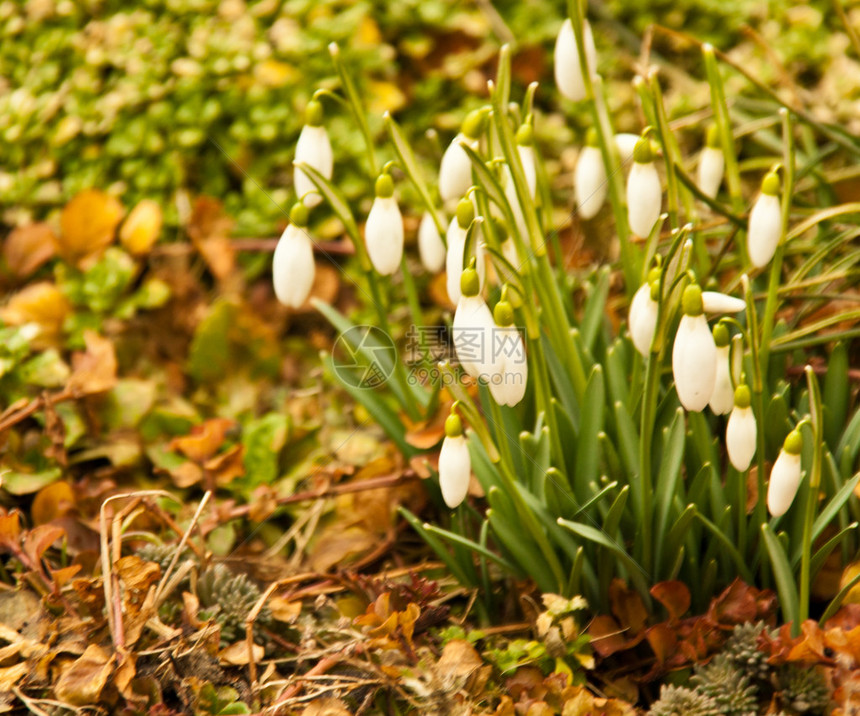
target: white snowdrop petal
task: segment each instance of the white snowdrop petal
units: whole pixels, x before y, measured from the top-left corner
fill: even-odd
[[[739,298],[730,296],[719,292],[709,291],[703,291],[702,296],[703,308],[706,313],[739,313],[745,311],[746,307],[745,301]]]
[[[574,172],[574,192],[578,213],[582,218],[587,220],[592,218],[599,212],[605,201],[608,190],[608,185],[604,164],[599,147],[585,146],[580,152]]]
[[[530,146],[517,145],[517,149],[524,172],[526,181],[531,197],[534,198],[536,194],[536,171],[534,155],[534,149]]]
[[[676,335],[673,347],[672,364],[677,394],[682,405],[688,411],[702,411],[707,404],[713,392],[716,376],[716,348],[712,334],[703,314],[698,316],[684,315],[681,319]]]
[[[461,145],[462,141],[477,150],[478,142],[474,140],[470,141],[462,133],[458,133],[449,145],[443,155],[440,166],[439,175],[439,190],[441,199],[445,202],[461,198],[472,184],[471,161]]]
[[[440,452],[438,467],[441,491],[446,504],[452,509],[456,508],[465,498],[468,492],[471,470],[470,458],[466,438],[462,435],[454,437],[445,436]]]
[[[730,366],[729,345],[716,348],[716,377],[713,391],[708,404],[715,415],[722,415],[729,413],[734,408],[734,390],[731,379]]]
[[[718,148],[705,146],[699,156],[698,173],[698,185],[703,194],[713,199],[717,194],[722,181],[724,171],[725,161],[722,150]]]
[[[657,321],[658,303],[651,299],[650,287],[648,283],[644,283],[635,293],[630,305],[628,320],[628,325],[633,343],[638,352],[645,358],[649,355]]]
[[[333,153],[327,132],[324,126],[315,126],[305,125],[302,129],[296,147],[295,162],[302,162],[315,169],[327,179],[331,179],[333,172]],[[294,187],[297,197],[302,198],[303,203],[310,208],[320,203],[322,199],[314,184],[300,168],[294,167]]]
[[[648,237],[659,218],[662,204],[662,192],[659,175],[653,162],[643,163],[634,162],[628,177],[627,186],[628,220],[631,230],[640,237]]]
[[[781,236],[782,224],[780,201],[777,196],[761,193],[755,203],[750,212],[748,228],[748,250],[752,264],[758,268],[766,266],[773,256]]]
[[[794,455],[785,451],[781,450],[773,466],[770,476],[767,497],[768,510],[773,517],[779,517],[787,512],[793,501],[800,483],[801,475],[801,468],[800,455]]]
[[[580,101],[586,98],[585,87],[581,70],[578,49],[571,21],[569,18],[564,21],[557,36],[554,53],[554,73],[557,86],[562,95],[573,101]],[[596,70],[597,60],[595,44],[590,26],[587,21],[583,21],[583,42],[588,70],[593,76]]]
[[[496,325],[493,337],[494,351],[500,355],[502,360],[502,370],[489,383],[490,390],[494,400],[499,404],[513,407],[521,401],[525,393],[528,375],[528,370],[524,344],[518,330],[513,326],[500,327]]]
[[[369,213],[365,228],[365,240],[368,254],[375,270],[382,275],[390,275],[398,269],[403,254],[404,236],[403,222],[401,213],[394,197],[376,197]]]
[[[293,308],[297,308],[304,304],[310,292],[314,279],[315,271],[312,244],[305,230],[290,223],[283,233],[276,247],[273,257],[273,285],[276,296],[281,303]]]
[[[446,272],[447,276],[446,287],[450,301],[456,305],[460,298],[460,279],[464,266],[464,255],[467,230],[460,227],[456,217],[454,217],[449,224],[446,234],[447,247],[446,256]],[[475,249],[476,265],[481,288],[484,283],[486,268],[483,249],[479,238]]]
[[[749,467],[755,454],[757,437],[757,426],[753,412],[750,407],[743,408],[735,406],[732,410],[727,423],[726,432],[726,443],[727,451],[731,464],[740,472],[746,471]]]
[[[488,382],[492,382],[493,378],[502,371],[501,357],[494,352],[493,338],[495,324],[491,313],[485,301],[479,296],[461,296],[458,303],[452,323],[453,344],[458,360],[467,374],[476,379],[482,378]]]
[[[431,273],[437,273],[444,267],[446,258],[446,249],[432,216],[429,211],[425,211],[420,222],[418,232],[418,243],[419,255],[423,266]]]
[[[625,164],[632,159],[636,143],[640,140],[640,135],[629,133],[620,133],[613,136],[619,152],[621,163]]]

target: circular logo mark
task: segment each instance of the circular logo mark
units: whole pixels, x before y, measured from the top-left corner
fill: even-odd
[[[362,325],[352,327],[338,335],[333,348],[333,369],[336,376],[348,386],[364,389],[372,389],[384,384],[393,372],[397,355],[394,342],[388,334],[375,326]]]

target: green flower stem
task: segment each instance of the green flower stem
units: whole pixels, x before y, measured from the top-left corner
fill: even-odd
[[[653,484],[651,472],[651,453],[660,386],[660,379],[664,353],[668,342],[666,331],[671,319],[669,307],[671,295],[677,282],[673,282],[668,274],[673,258],[685,242],[688,231],[686,227],[675,233],[672,244],[661,268],[659,286],[658,314],[650,354],[645,367],[644,390],[640,420],[639,463],[639,474],[640,488],[638,492],[641,502],[641,562],[646,572],[650,573],[653,559],[652,529],[653,525]],[[683,278],[686,271],[683,260],[679,264],[679,280]]]
[[[781,280],[783,259],[790,217],[791,203],[794,188],[796,155],[793,137],[791,113],[784,109],[780,109],[783,125],[783,138],[784,150],[783,169],[784,177],[781,200],[781,237],[771,262],[767,294],[761,334],[761,370],[766,385],[771,340],[777,305],[778,288]]]
[[[496,403],[495,399],[490,395],[489,399],[492,422],[496,429],[496,440],[502,462],[510,467],[514,465],[513,457],[508,439],[504,432],[504,420],[501,406]]]
[[[742,275],[743,294],[746,305],[747,333],[752,369],[752,392],[753,396],[752,407],[758,427],[756,453],[758,498],[754,510],[755,521],[758,526],[767,523],[764,477],[765,473],[765,420],[763,390],[763,378],[761,369],[758,322],[754,299],[748,276]],[[760,558],[764,570],[768,563],[763,542],[759,541]]]
[[[401,165],[421,198],[427,210],[431,215],[442,240],[446,244],[445,236],[447,228],[439,211],[432,199],[426,184],[420,175],[415,157],[410,146],[403,136],[402,132],[397,124],[387,111],[384,120],[393,146]]]
[[[418,331],[420,349],[424,358],[431,354],[427,341],[426,331],[420,330],[424,325],[424,321],[417,290],[414,279],[407,265],[406,257],[404,256],[401,261],[401,273],[403,277],[404,288],[408,304],[413,325]]]
[[[808,388],[811,422],[813,434],[813,456],[809,476],[809,487],[804,518],[801,548],[801,568],[799,580],[799,610],[798,619],[801,623],[809,617],[811,578],[812,532],[818,503],[818,491],[821,483],[822,463],[822,454],[824,442],[824,426],[821,391],[813,369],[808,364],[805,368]]]
[[[329,45],[329,52],[350,106],[353,117],[364,138],[368,160],[370,175],[375,178],[379,173],[379,167],[375,154],[374,143],[362,104],[354,83],[340,52],[338,45],[333,42]]]
[[[713,46],[707,43],[701,45],[704,60],[707,79],[710,87],[711,99],[715,122],[718,128],[725,159],[726,173],[726,181],[734,214],[741,214],[744,210],[744,202],[742,192],[742,187],[730,117],[721,75],[717,65]],[[739,241],[739,250],[743,253],[744,261],[748,260],[744,247],[740,247]]]
[[[394,359],[394,376],[405,398],[405,403],[403,407],[411,421],[417,421],[421,419],[422,413],[418,405],[417,399],[408,381],[405,366],[402,360]],[[376,309],[380,328],[391,337],[391,331],[378,278],[374,269],[364,271],[369,285],[374,305]]]
[[[621,162],[604,96],[602,79],[598,76],[593,77],[587,65],[583,33],[583,23],[585,16],[585,5],[583,0],[568,0],[568,10],[577,46],[587,103],[590,110],[609,184],[609,194],[621,250],[621,260],[627,295],[629,300],[637,289],[641,272],[640,261],[636,259],[634,249],[629,240],[629,228],[627,220],[625,192]]]

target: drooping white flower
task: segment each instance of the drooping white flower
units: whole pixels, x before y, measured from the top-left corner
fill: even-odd
[[[782,235],[782,218],[779,194],[779,179],[776,173],[772,171],[766,175],[762,182],[760,194],[750,212],[747,237],[748,251],[752,265],[760,269],[769,263],[775,252]]]
[[[613,136],[619,153],[622,165],[626,165],[632,158],[635,150],[636,145],[640,139],[640,135],[629,133],[620,133]]]
[[[446,149],[441,160],[439,175],[439,193],[443,202],[447,202],[463,196],[472,184],[472,163],[460,143],[465,143],[477,152],[480,137],[486,124],[486,113],[480,110],[476,110],[468,114],[463,123],[461,132],[457,134]]]
[[[689,411],[702,411],[707,404],[713,392],[716,376],[716,346],[703,311],[701,295],[701,291],[698,285],[692,284],[686,287],[682,299],[682,308],[684,313],[678,327],[673,347],[672,362],[673,374],[677,393],[682,406]]]
[[[707,313],[738,313],[745,310],[746,304],[744,300],[721,293],[712,291],[702,291],[703,310]]]
[[[554,53],[554,73],[557,86],[562,95],[573,101],[582,101],[586,96],[585,86],[580,64],[580,57],[571,20],[567,18],[563,23],[557,36]],[[591,28],[587,20],[583,19],[583,45],[588,70],[593,77],[596,73],[597,55]]]
[[[307,232],[308,211],[304,204],[296,203],[290,213],[290,222],[277,244],[273,257],[273,285],[276,296],[281,303],[292,308],[297,308],[304,304],[307,299],[314,281],[315,271],[312,243]]]
[[[789,433],[771,471],[767,496],[767,505],[770,513],[774,518],[785,514],[793,502],[801,480],[801,462],[802,436],[799,430],[795,429]]]
[[[418,243],[419,255],[423,265],[427,271],[434,274],[439,272],[444,267],[446,258],[446,249],[432,215],[429,211],[425,211],[418,228]]]
[[[441,491],[446,504],[451,510],[461,504],[467,495],[471,473],[471,465],[467,442],[463,432],[462,421],[453,411],[445,421],[445,437],[440,451],[438,467]]]
[[[730,339],[728,329],[724,323],[718,323],[714,328],[713,333],[716,349],[716,377],[713,392],[709,401],[709,406],[714,414],[721,415],[729,413],[734,405],[734,389],[732,383],[730,360]]]
[[[713,199],[717,194],[722,181],[725,165],[725,158],[721,146],[717,125],[711,125],[707,131],[706,144],[699,156],[698,169],[698,185],[703,194]]]
[[[495,327],[493,317],[485,301],[480,295],[479,280],[473,261],[471,265],[461,273],[461,293],[452,323],[453,344],[457,358],[466,373],[475,379],[482,379],[489,383],[493,382],[502,371],[501,357],[495,353],[493,342]]]
[[[452,303],[457,304],[460,297],[460,278],[465,262],[464,254],[468,228],[474,218],[474,207],[471,201],[464,198],[459,202],[455,216],[449,224],[446,234],[447,249],[446,254],[446,266],[447,280],[446,285],[449,298]],[[486,268],[483,249],[479,241],[475,241],[475,257],[480,285],[483,286]]]
[[[323,116],[322,106],[317,100],[312,100],[308,104],[306,111],[306,123],[302,129],[296,146],[295,163],[303,163],[315,169],[326,179],[331,179],[333,172],[333,154],[327,131],[322,124]],[[313,207],[320,203],[322,199],[314,184],[297,165],[294,169],[294,187],[297,197],[309,208]]]
[[[634,153],[634,161],[627,180],[627,188],[626,192],[628,209],[628,222],[631,230],[635,234],[644,238],[649,236],[660,216],[662,201],[662,190],[659,175],[655,166],[650,141],[647,137],[642,137],[637,143]]]
[[[592,218],[599,212],[605,201],[608,190],[608,185],[604,162],[598,143],[597,132],[591,127],[586,138],[586,145],[582,149],[578,157],[574,172],[574,193],[577,209],[580,216],[587,220]]]
[[[628,326],[634,346],[643,357],[649,356],[657,321],[659,305],[656,298],[659,287],[659,269],[652,269],[649,273],[649,278],[635,293],[630,305],[628,317]]]
[[[365,225],[365,241],[369,257],[374,268],[381,275],[392,275],[399,267],[403,253],[404,239],[403,219],[394,195],[394,184],[389,174],[383,173],[377,178],[375,190],[376,195]]]
[[[521,401],[525,393],[528,376],[528,368],[523,340],[517,328],[513,325],[514,317],[512,305],[504,298],[504,289],[503,298],[494,306],[493,314],[496,326],[493,335],[492,350],[500,356],[502,365],[498,378],[489,382],[489,389],[494,400],[499,404],[513,407]]]
[[[534,131],[532,126],[528,121],[520,126],[516,134],[516,141],[518,154],[522,165],[527,186],[531,197],[536,197],[536,186],[537,180],[535,160],[533,145],[534,141]]]
[[[726,428],[726,448],[731,463],[740,473],[748,469],[755,454],[757,437],[757,427],[755,417],[750,407],[751,401],[750,390],[746,385],[742,384],[735,389],[733,401],[734,406],[728,420]]]

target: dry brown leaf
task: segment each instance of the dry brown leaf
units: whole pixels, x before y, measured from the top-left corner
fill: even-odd
[[[274,596],[268,600],[267,605],[268,606],[273,618],[279,621],[290,624],[294,623],[298,618],[302,609],[302,605],[301,601],[289,601],[281,597]]]
[[[56,247],[56,237],[50,226],[46,223],[34,223],[14,229],[5,240],[3,248],[4,257],[8,268],[17,277],[22,278],[27,277],[55,255]]]
[[[113,670],[113,660],[108,652],[94,644],[90,644],[82,656],[73,663],[62,675],[54,687],[54,695],[58,700],[78,706],[97,703],[102,690]]]
[[[353,526],[345,529],[337,525],[324,531],[314,545],[309,558],[311,568],[320,572],[325,572],[335,565],[368,551],[379,544],[379,536],[375,532],[371,532],[360,526]]]
[[[203,477],[203,469],[197,464],[190,460],[187,460],[175,468],[169,470],[170,477],[176,486],[183,489],[187,488],[201,481]]]
[[[352,712],[347,708],[345,703],[339,699],[332,697],[316,699],[301,712],[301,716],[352,716]]]
[[[60,527],[52,525],[39,525],[30,530],[26,534],[22,547],[24,552],[30,559],[34,566],[38,564],[47,549],[65,534],[65,530]]]
[[[36,494],[31,507],[31,516],[34,524],[37,525],[49,523],[58,518],[66,515],[74,509],[75,503],[75,497],[71,486],[66,481],[59,481],[43,488]]]
[[[216,454],[223,444],[227,432],[236,424],[232,420],[221,418],[215,418],[206,421],[200,425],[193,427],[191,433],[185,436],[174,438],[169,445],[171,449],[180,452],[190,459],[202,464],[211,457]]]
[[[0,309],[0,317],[6,323],[16,326],[31,323],[37,324],[48,342],[60,333],[64,322],[70,310],[69,304],[65,297],[53,283],[45,281],[29,285],[11,297],[6,306]]]
[[[129,555],[119,559],[114,565],[114,567],[127,590],[140,594],[146,591],[161,578],[161,569],[158,564],[146,561],[136,555]]]
[[[690,592],[687,586],[682,582],[675,580],[670,580],[661,582],[653,586],[650,590],[651,595],[663,605],[669,614],[670,621],[678,619],[690,608],[691,600]]]
[[[134,208],[123,223],[119,235],[121,244],[133,255],[140,256],[147,254],[158,238],[161,230],[163,220],[161,207],[156,201],[149,199],[142,199]]]
[[[17,547],[21,532],[20,523],[20,513],[16,510],[6,515],[0,515],[0,547],[7,546],[7,548],[12,547]]]
[[[241,444],[236,444],[224,452],[206,460],[203,467],[213,475],[216,485],[220,487],[226,487],[235,479],[245,474],[244,459],[245,447]]]
[[[86,347],[86,352],[74,354],[72,363],[73,372],[67,384],[66,389],[76,395],[81,396],[104,392],[113,388],[117,381],[117,362],[113,342],[92,330],[88,330],[83,334]]]
[[[633,589],[629,588],[623,580],[616,578],[610,583],[609,594],[611,611],[622,627],[629,630],[628,635],[637,635],[644,628],[648,618],[648,613],[640,595]]]
[[[246,665],[250,663],[248,646],[246,641],[242,640],[231,645],[220,651],[218,655],[221,662],[228,665],[241,666]],[[252,650],[253,659],[256,664],[263,658],[265,651],[263,646],[252,644]]]
[[[446,644],[439,660],[435,666],[435,670],[445,684],[455,688],[462,686],[467,679],[477,670],[483,666],[483,661],[473,646],[467,641],[459,639],[453,639]]]
[[[235,266],[235,251],[228,237],[233,228],[233,221],[225,212],[222,204],[216,199],[209,197],[199,197],[195,202],[189,222],[186,228],[193,244],[203,258],[213,275],[220,280],[224,280],[232,273]]]
[[[58,252],[66,259],[78,262],[95,255],[108,246],[113,240],[116,229],[120,222],[124,211],[122,204],[115,198],[100,190],[90,189],[77,194],[63,209],[60,219],[61,232],[57,240]]]
[[[18,664],[4,668],[0,668],[0,693],[9,692],[23,676],[29,672],[31,667],[27,662],[22,662]]]

